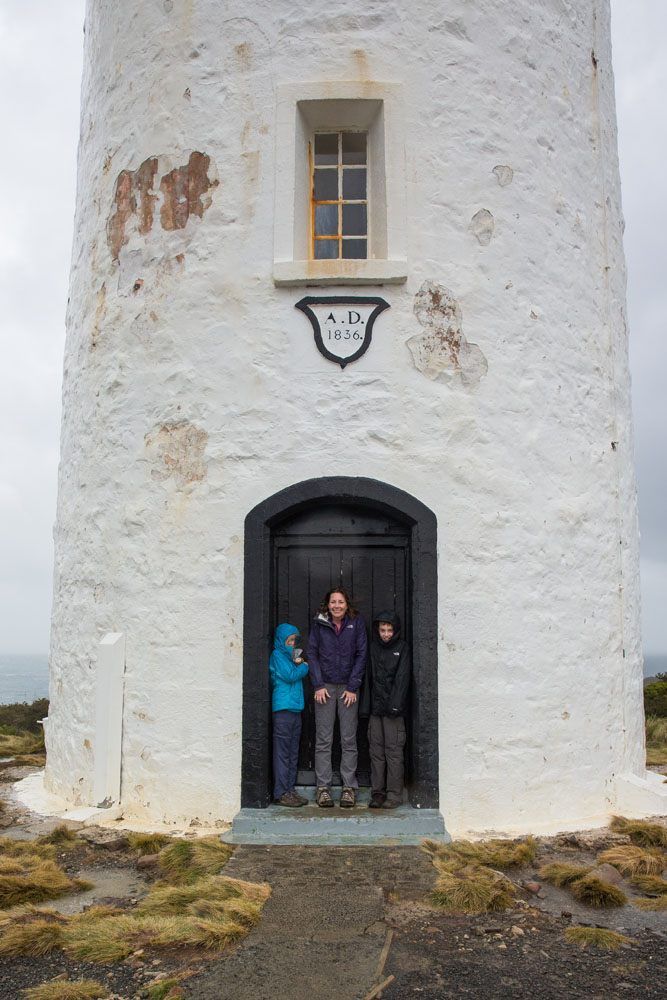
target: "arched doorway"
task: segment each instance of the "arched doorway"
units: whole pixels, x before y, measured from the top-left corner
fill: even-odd
[[[262,502],[247,515],[245,526],[244,647],[243,709],[242,807],[263,808],[271,801],[270,700],[267,665],[273,628],[278,620],[289,620],[306,630],[323,592],[338,583],[350,587],[367,621],[387,604],[402,616],[413,653],[413,681],[409,729],[407,782],[410,803],[420,808],[438,808],[437,660],[437,614],[436,519],[432,512],[412,496],[380,481],[363,478],[330,477],[297,483]],[[312,718],[307,708],[301,749],[300,781],[311,781]],[[365,747],[361,739],[360,776],[363,780]]]

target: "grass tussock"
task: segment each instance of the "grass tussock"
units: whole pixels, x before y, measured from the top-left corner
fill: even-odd
[[[570,883],[568,888],[572,894],[578,901],[595,908],[610,908],[624,906],[627,902],[627,895],[615,885],[605,882],[596,875],[591,873]]]
[[[0,939],[0,955],[11,957],[20,955],[37,956],[43,956],[54,950],[62,947],[63,941],[63,933],[62,920],[44,913],[21,922],[13,922],[2,928]]]
[[[5,946],[7,954],[45,954],[58,947],[74,960],[101,963],[121,961],[139,948],[169,948],[184,946],[218,951],[242,937],[259,921],[264,903],[270,894],[270,887],[219,876],[210,876],[195,883],[157,886],[131,911],[98,905],[72,917],[60,917],[56,930],[42,925],[48,922],[45,914],[32,912],[16,918],[9,943]]]
[[[54,845],[26,840],[17,840],[6,837],[0,837],[0,858],[18,858],[28,855],[35,855],[46,860],[54,860],[56,853]]]
[[[661,766],[667,764],[667,718],[662,717],[655,715],[647,715],[646,720],[646,732],[647,764],[653,766]]]
[[[46,845],[51,844],[59,847],[72,845],[79,840],[76,832],[64,824],[60,824],[53,829],[50,833],[41,837],[37,841],[37,845]]]
[[[599,860],[615,867],[625,876],[633,876],[643,874],[661,874],[665,863],[664,857],[660,852],[653,849],[646,849],[632,844],[615,846],[604,851],[599,856]]]
[[[667,880],[657,875],[637,875],[630,879],[633,886],[639,889],[643,892],[653,895],[660,896],[667,894]]]
[[[585,866],[576,864],[555,862],[541,867],[538,873],[542,879],[560,888],[567,887],[577,880],[587,876],[593,869],[589,866]]]
[[[159,857],[159,865],[172,879],[192,882],[203,877],[219,873],[233,852],[233,847],[222,843],[217,836],[194,841],[178,840],[163,848]]]
[[[516,893],[516,889],[509,879],[490,869],[469,864],[455,873],[441,868],[431,899],[436,906],[447,911],[473,914],[504,911],[513,904]]]
[[[667,911],[667,896],[663,895],[659,897],[638,897],[633,900],[634,905],[643,910],[650,911],[658,911],[662,912]]]
[[[459,867],[466,865],[483,865],[501,869],[526,865],[533,861],[537,852],[537,843],[531,836],[521,840],[493,839],[476,842],[462,840],[454,841],[448,844],[444,844],[429,840],[423,842],[423,849],[432,856],[433,860],[441,863],[443,868],[451,868],[450,862],[456,862]]]
[[[91,888],[91,883],[76,879],[71,879],[52,861],[44,860],[36,856],[24,855],[19,871],[0,873],[0,910],[26,903],[37,903],[57,898],[63,895]]]
[[[633,844],[643,847],[658,847],[667,848],[667,828],[659,824],[643,820],[629,819],[619,816],[614,816],[611,821],[610,827],[613,832],[628,835]]]
[[[32,755],[44,753],[44,745],[43,734],[35,734],[27,732],[22,732],[14,734],[0,734],[0,757],[22,757],[26,755]]]
[[[142,855],[156,854],[164,848],[169,843],[172,838],[164,834],[154,833],[128,833],[127,838],[130,848]]]
[[[591,946],[600,950],[609,951],[617,950],[624,945],[631,944],[632,940],[628,937],[608,929],[594,927],[575,926],[565,929],[564,936],[570,942],[576,944],[581,948],[585,949]]]
[[[67,980],[52,980],[39,986],[23,990],[21,996],[26,1000],[96,1000],[108,997],[109,993],[106,987],[99,983],[92,980],[71,981]]]
[[[148,1000],[165,1000],[166,996],[174,997],[181,996],[184,994],[177,992],[172,992],[180,989],[180,985],[181,979],[172,977],[152,984],[145,988],[145,993],[141,993]]]

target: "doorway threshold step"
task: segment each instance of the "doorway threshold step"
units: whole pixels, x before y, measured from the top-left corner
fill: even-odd
[[[324,811],[313,804],[297,809],[273,805],[263,809],[242,808],[234,818],[231,830],[220,837],[224,842],[233,844],[288,845],[375,845],[379,846],[400,845],[417,845],[424,839],[449,840],[442,815],[438,809],[418,809],[406,804],[393,810],[371,810],[364,803],[351,810],[341,810],[338,806]]]

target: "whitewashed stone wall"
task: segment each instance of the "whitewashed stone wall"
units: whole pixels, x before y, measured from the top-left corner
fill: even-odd
[[[48,786],[76,804],[91,802],[93,772],[94,660],[98,639],[107,631],[125,633],[127,645],[122,786],[124,815],[155,820],[229,821],[240,806],[244,528],[246,512],[267,496],[302,479],[332,474],[375,477],[412,493],[436,513],[439,527],[440,804],[449,830],[542,829],[594,822],[617,805],[619,775],[643,776],[638,567],[620,204],[607,0],[368,1],[128,0],[121,5],[88,0],[78,192],[66,353],[51,664]],[[317,354],[306,318],[293,307],[304,291],[272,284],[276,87],[279,83],[367,80],[401,83],[405,91],[408,283],[363,290],[389,300],[366,356],[343,372]],[[439,355],[424,292],[450,299],[461,350]]]

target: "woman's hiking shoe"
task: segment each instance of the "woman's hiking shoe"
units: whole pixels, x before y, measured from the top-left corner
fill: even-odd
[[[369,808],[374,809],[378,809],[382,807],[385,800],[385,796],[381,793],[373,793],[370,800],[369,804]]]
[[[300,805],[307,805],[309,801],[305,796],[303,796],[294,789],[292,789],[291,794],[298,800]]]
[[[340,807],[345,808],[351,808],[355,806],[356,800],[354,788],[345,787],[341,795],[340,802]]]
[[[318,807],[327,808],[333,807],[334,803],[328,787],[318,787],[316,795],[316,800]]]
[[[305,805],[305,801],[301,797],[290,791],[283,794],[277,801],[279,805],[291,808],[299,807]]]

